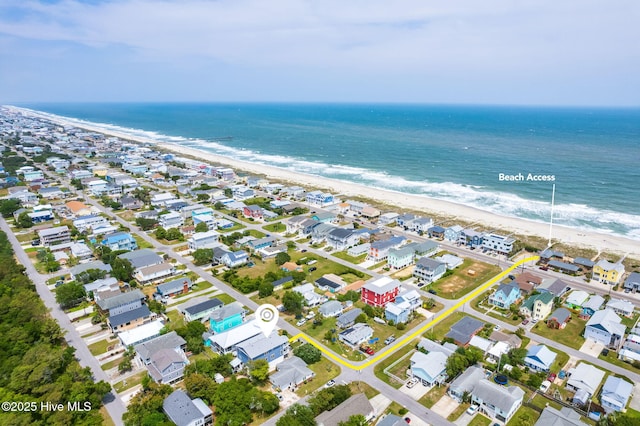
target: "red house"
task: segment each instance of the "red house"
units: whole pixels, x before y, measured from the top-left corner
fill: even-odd
[[[243,208],[243,215],[248,218],[257,218],[262,219],[263,215],[262,208],[256,205],[248,205]]]
[[[401,284],[398,280],[394,280],[385,276],[364,285],[361,289],[361,295],[362,301],[374,307],[385,306],[387,303],[395,301],[396,296],[398,295]]]

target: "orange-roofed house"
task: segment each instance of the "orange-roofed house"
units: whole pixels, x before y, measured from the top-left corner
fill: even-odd
[[[91,214],[91,208],[85,204],[79,201],[70,201],[65,204],[67,208],[73,215],[78,216],[86,216]]]

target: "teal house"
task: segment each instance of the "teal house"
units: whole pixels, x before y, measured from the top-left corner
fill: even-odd
[[[241,325],[244,320],[244,309],[239,303],[233,303],[224,306],[211,313],[209,318],[210,324],[210,328],[213,333],[220,333]]]

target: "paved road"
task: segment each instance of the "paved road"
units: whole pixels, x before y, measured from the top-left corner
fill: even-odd
[[[46,281],[47,275],[42,275],[37,272],[35,268],[3,217],[0,221],[0,228],[7,234],[19,263],[25,266],[27,274],[34,284],[38,293],[45,305],[50,311],[51,315],[65,332],[65,339],[69,345],[75,348],[75,355],[82,367],[89,367],[96,381],[103,380],[108,383],[109,379],[106,374],[101,368],[97,360],[90,352],[87,346],[69,319],[56,302],[54,296],[47,286]],[[104,398],[104,405],[111,417],[117,425],[122,425],[122,415],[126,412],[126,408],[124,404],[117,394],[113,390]]]

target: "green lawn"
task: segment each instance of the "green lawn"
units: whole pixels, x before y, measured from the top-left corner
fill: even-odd
[[[531,408],[522,406],[517,411],[507,424],[507,426],[533,426],[537,420],[539,416],[538,412]]]
[[[37,238],[37,234],[34,232],[28,232],[24,234],[17,234],[16,237],[19,242],[23,243],[32,241],[32,240]]]
[[[92,355],[96,356],[104,353],[107,352],[108,348],[116,344],[116,342],[111,343],[106,339],[97,342],[91,343],[88,347]]]
[[[315,377],[303,384],[296,390],[296,394],[301,397],[303,397],[313,392],[317,389],[323,386],[330,380],[336,377],[340,374],[340,368],[323,356],[320,362],[307,366],[315,373]]]
[[[113,387],[116,392],[120,393],[137,385],[141,383],[142,379],[148,374],[146,370],[136,374],[128,378],[114,384]]]
[[[348,384],[351,390],[352,394],[364,393],[367,398],[370,399],[374,397],[380,393],[380,392],[365,382],[359,381],[355,381]]]
[[[536,394],[532,400],[529,402],[542,410],[548,405],[559,410],[563,407],[560,404],[554,400],[551,400],[544,397],[538,394]]]
[[[621,316],[621,323],[625,325],[625,326],[629,328],[633,328],[635,325],[640,315],[640,313],[636,312],[634,312],[632,316],[632,317]]]
[[[170,329],[174,330],[183,326],[186,324],[183,316],[176,310],[166,311],[166,316],[167,316],[169,320],[169,324],[167,325]]]
[[[326,345],[329,349],[333,350],[336,354],[341,355],[345,358],[354,361],[363,361],[367,356],[357,349],[353,349],[342,343],[338,339],[338,334],[341,330],[338,329],[336,325],[336,318],[328,318],[323,320],[323,324],[314,326],[313,321],[309,321],[304,325],[300,329],[305,333],[312,337],[316,340]],[[334,339],[330,340],[326,340],[324,337],[326,333],[333,329],[337,331],[333,334]],[[295,325],[296,321],[292,316],[289,316],[289,321]]]
[[[138,246],[138,249],[144,249],[146,248],[153,249],[153,245],[145,240],[140,236],[135,234],[133,234],[134,237]]]
[[[440,279],[430,285],[431,289],[436,290],[438,295],[444,298],[451,299],[461,298],[502,271],[498,265],[492,265],[482,262],[466,259],[461,266],[455,269],[452,275]]]
[[[478,414],[469,422],[468,426],[488,426],[491,424],[491,420],[483,415],[482,414]]]
[[[207,281],[200,281],[202,282],[194,283],[191,290],[187,293],[182,293],[173,297],[177,299],[188,296],[191,296],[193,292],[198,291],[200,291],[213,287],[213,285]]]
[[[423,397],[418,400],[418,402],[428,408],[430,408],[437,402],[445,395],[447,390],[447,386],[435,386],[426,393]],[[414,386],[423,386],[419,383]]]
[[[252,236],[259,239],[262,238],[263,238],[267,235],[266,234],[260,231],[254,229],[250,229],[248,232],[250,236]]]
[[[231,303],[235,301],[235,299],[231,296],[225,293],[221,293],[216,295],[213,297],[217,298],[225,304],[225,305]]]
[[[101,369],[105,371],[116,367],[125,360],[121,357],[118,358],[101,365]]]
[[[570,358],[568,354],[564,352],[557,352],[557,355],[555,360],[551,367],[551,372],[559,373],[558,372],[566,365]]]
[[[580,349],[585,340],[581,335],[585,329],[586,321],[579,319],[575,313],[571,314],[572,319],[567,324],[564,329],[554,329],[547,326],[545,322],[539,322],[532,328],[532,332],[544,337],[555,341],[576,349]]]
[[[431,340],[442,341],[445,335],[449,332],[452,325],[453,325],[461,319],[466,316],[473,316],[466,314],[462,312],[456,311],[451,314],[436,325],[427,330],[423,335]]]
[[[245,226],[237,222],[233,221],[231,221],[235,224],[232,227],[224,229],[218,229],[218,232],[223,233],[232,233],[234,232],[245,228]]]
[[[286,225],[285,225],[281,222],[276,222],[263,226],[263,227],[266,231],[273,232],[284,232],[286,229]]]
[[[469,403],[460,403],[456,409],[447,417],[447,420],[452,421],[452,422],[458,419],[467,409],[471,404]],[[483,417],[488,420],[487,418],[479,414],[475,416],[475,418],[482,417]]]
[[[415,349],[415,342],[408,342],[404,346],[382,361],[375,365],[374,370],[375,376],[397,389],[403,386],[404,383],[398,383],[391,377],[384,373],[384,371],[387,367],[395,362],[403,356],[407,354]],[[410,359],[410,356],[407,356],[406,360]],[[404,375],[401,375],[400,378],[404,378]],[[404,364],[402,361],[400,364]]]
[[[333,253],[333,256],[349,262],[355,264],[359,264],[361,263],[366,259],[367,253],[365,253],[357,257],[351,256],[345,251],[340,251],[342,252],[337,252]]]
[[[383,261],[368,267],[367,269],[371,270],[375,270],[382,267],[387,264],[387,260]]]
[[[613,351],[609,351],[609,352],[606,356],[601,354],[597,357],[617,366],[624,368],[628,370],[637,374],[640,374],[640,369],[636,368],[631,364],[617,358],[617,353]]]

